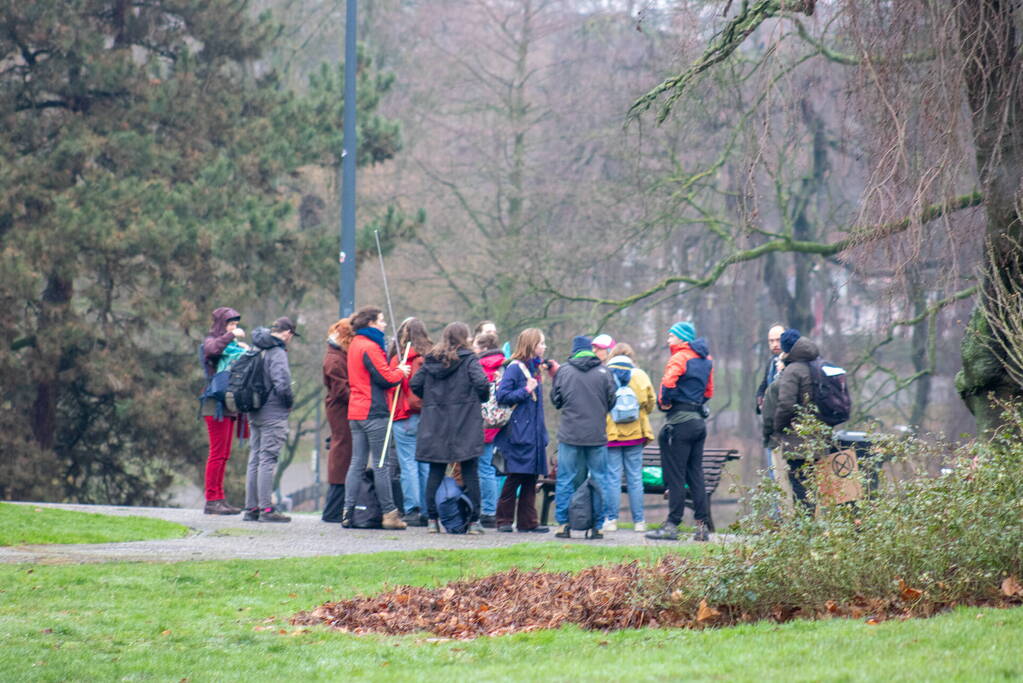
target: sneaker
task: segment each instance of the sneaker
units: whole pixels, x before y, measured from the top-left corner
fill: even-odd
[[[606,532],[614,532],[618,530],[617,519],[610,519],[605,521],[602,527],[601,531]]]
[[[634,531],[636,532],[643,533],[647,531],[647,526],[645,521],[634,522]]]
[[[430,519],[428,523],[427,533],[433,534],[436,533],[440,533],[440,525],[438,519]]]
[[[426,520],[420,513],[419,507],[415,507],[403,516],[402,520],[407,526],[420,527],[428,526]]]
[[[254,522],[259,521],[260,513],[259,508],[249,508],[244,511],[243,521],[250,521]]]
[[[571,531],[570,526],[566,524],[561,531],[558,532],[554,535],[558,538],[571,539]]]
[[[510,533],[514,530],[512,525],[501,525],[496,527],[496,531],[503,533]]]
[[[487,528],[497,528],[496,517],[493,515],[481,514],[479,521],[482,527]]]
[[[666,521],[660,528],[645,534],[645,537],[652,540],[678,541],[678,531],[677,526]]]
[[[279,513],[272,506],[259,511],[259,515],[258,522],[276,522],[283,523],[292,521],[290,517]]]
[[[342,514],[341,525],[344,528],[352,528],[352,508],[345,508]]]
[[[389,530],[402,530],[407,528],[407,524],[400,518],[398,511],[394,509],[383,515],[382,520],[382,528]]]
[[[482,535],[485,533],[484,529],[479,521],[471,522],[466,533],[470,535]]]
[[[211,501],[206,501],[204,509],[204,514],[211,515],[236,515],[242,512],[241,508],[235,507],[227,503],[223,498],[219,500]]]
[[[701,521],[696,521],[696,530],[692,539],[697,542],[709,542],[709,530],[706,523]]]
[[[532,528],[526,529],[518,529],[518,532],[523,533],[547,533],[551,530],[546,526],[537,526]],[[509,531],[511,530],[509,526]]]

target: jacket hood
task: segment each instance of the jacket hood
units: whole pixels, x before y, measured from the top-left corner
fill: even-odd
[[[241,317],[239,313],[234,309],[227,307],[219,307],[213,311],[212,316],[213,322],[208,332],[208,336],[218,337],[224,334],[227,330],[227,324],[232,319]]]
[[[453,374],[471,357],[475,355],[473,352],[467,349],[460,349],[458,352],[459,361],[449,366],[445,366],[441,359],[433,356],[426,356],[424,360],[423,370],[427,372],[432,376],[438,379],[443,379]]]
[[[582,372],[586,372],[591,370],[594,368],[602,366],[602,361],[594,355],[587,355],[585,356],[577,356],[570,359],[568,363]]]
[[[254,345],[262,349],[269,349],[278,346],[286,348],[284,341],[271,335],[269,328],[263,327],[259,327],[252,331],[252,338]]]
[[[807,362],[815,360],[819,357],[819,350],[816,344],[806,337],[800,337],[793,345],[790,351],[785,358],[783,362],[787,365],[792,362]]]
[[[486,372],[491,373],[501,367],[505,360],[505,357],[502,351],[498,350],[492,350],[481,353],[479,357],[481,365]]]
[[[709,355],[709,349],[705,338],[700,337],[690,342],[685,342],[681,344],[673,345],[670,348],[671,352],[674,353],[680,350],[688,347],[700,357],[706,359]]]

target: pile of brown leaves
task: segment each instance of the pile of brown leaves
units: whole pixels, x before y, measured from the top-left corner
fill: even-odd
[[[653,566],[641,566],[637,563],[590,567],[578,573],[510,570],[474,580],[456,582],[437,589],[403,586],[376,596],[326,603],[310,611],[300,612],[290,620],[293,625],[307,626],[325,624],[344,632],[398,634],[429,632],[443,638],[463,639],[556,628],[569,623],[588,629],[608,631],[627,628],[664,626],[696,628],[725,626],[767,619],[781,623],[797,618],[812,619],[841,617],[863,619],[869,624],[918,616],[928,616],[953,606],[928,602],[924,593],[901,582],[897,594],[885,599],[857,598],[841,604],[831,601],[812,611],[783,605],[765,606],[755,611],[740,610],[726,605],[688,604],[679,585],[684,572],[677,571],[686,560],[668,555]],[[1011,576],[1004,581],[998,594],[972,604],[1004,606],[1023,604],[1023,587]]]

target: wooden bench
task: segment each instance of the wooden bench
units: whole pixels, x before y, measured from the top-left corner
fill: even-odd
[[[737,449],[705,448],[703,454],[703,466],[706,490],[709,504],[711,497],[720,483],[725,465],[729,462],[741,458]],[[544,476],[538,482],[542,497],[542,502],[540,524],[548,524],[550,509],[553,503],[556,479]],[[643,449],[642,467],[661,467],[661,461],[659,447],[656,442],[649,442]],[[644,483],[644,494],[662,494],[667,497],[667,487]],[[692,510],[692,498],[687,494],[685,504]],[[627,491],[623,472],[622,493]],[[710,531],[715,530],[712,518],[709,523]]]

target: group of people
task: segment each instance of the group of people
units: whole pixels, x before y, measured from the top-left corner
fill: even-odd
[[[693,323],[677,322],[666,334],[671,353],[657,393],[648,375],[636,365],[634,349],[605,335],[575,337],[565,363],[548,358],[545,334],[534,327],[519,332],[512,347],[499,348],[497,326],[486,320],[472,330],[463,322],[448,323],[434,343],[422,321],[412,316],[401,322],[389,347],[386,341],[387,320],[379,308],[368,306],[333,324],[328,332],[323,367],[326,412],[331,431],[327,471],[329,487],[322,520],[351,527],[358,481],[371,470],[385,530],[425,525],[432,534],[441,531],[435,495],[448,469],[457,464],[458,476],[474,510],[467,533],[482,534],[487,526],[499,532],[545,533],[550,529],[539,522],[535,498],[539,478],[548,475],[548,434],[544,416],[544,384],[549,383],[550,402],[560,413],[555,480],[555,514],[560,537],[569,537],[569,504],[575,490],[589,477],[605,494],[596,529],[616,531],[623,473],[635,530],[655,540],[677,540],[687,492],[692,499],[696,520],[695,540],[708,541],[709,507],[701,468],[707,402],[713,395],[713,362],[705,340],[697,337]],[[286,345],[297,332],[289,318],[280,318],[271,327],[253,331],[253,342],[262,350],[272,389],[267,403],[248,416],[252,431],[245,507],[243,511],[226,503],[222,481],[233,433],[246,427],[246,416],[205,410],[210,443],[206,491],[208,514],[243,514],[246,520],[280,523],[289,519],[273,507],[270,494],[276,459],[287,433],[287,413],[293,400]],[[656,406],[667,414],[658,438],[669,501],[667,521],[648,533],[643,511],[642,447],[654,438],[649,416]],[[202,350],[209,379],[244,337],[236,310],[219,308]],[[510,416],[502,426],[486,428],[482,411],[493,393],[497,405],[510,409]],[[399,469],[402,509],[397,507],[391,481]],[[623,392],[632,410],[621,410]],[[501,473],[494,467],[495,453],[500,455]]]

